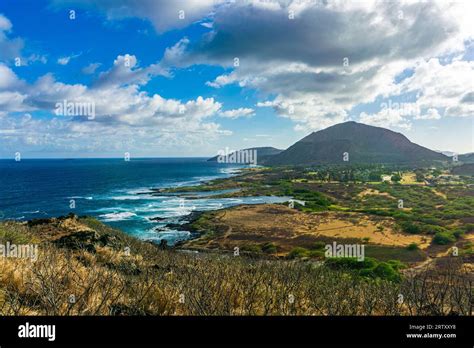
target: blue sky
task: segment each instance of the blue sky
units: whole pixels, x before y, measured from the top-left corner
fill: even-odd
[[[257,146],[287,147],[309,133],[349,120],[385,127],[404,134],[412,141],[432,149],[464,153],[474,151],[473,129],[474,115],[473,11],[470,2],[391,3],[353,2],[276,1],[154,0],[81,1],[67,0],[3,0],[0,4],[0,132],[1,140],[0,157],[11,158],[18,151],[25,157],[121,157],[125,151],[135,156],[208,156],[226,148],[234,149]],[[58,102],[73,105],[86,104],[95,112],[93,116],[79,112],[72,114],[58,113]]]

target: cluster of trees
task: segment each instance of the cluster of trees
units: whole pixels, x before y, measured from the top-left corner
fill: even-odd
[[[400,271],[407,266],[397,260],[390,260],[386,262],[380,262],[375,259],[366,257],[362,262],[354,258],[330,258],[324,263],[331,268],[346,270],[348,269],[357,271],[357,274],[363,277],[376,278],[389,280],[395,282],[400,282],[402,278]]]
[[[433,243],[440,245],[446,245],[454,243],[468,232],[474,231],[474,224],[466,224],[453,228],[441,227],[443,226],[429,224],[417,221],[402,221],[398,223],[403,232],[414,234],[424,234],[433,235]]]
[[[340,182],[381,182],[383,175],[387,175],[391,176],[391,180],[397,182],[401,180],[401,170],[409,168],[407,168],[396,166],[374,165],[353,164],[349,166],[335,165],[324,165],[313,168],[306,168],[304,171],[304,176],[306,179],[315,178],[320,181],[325,182],[337,181]]]

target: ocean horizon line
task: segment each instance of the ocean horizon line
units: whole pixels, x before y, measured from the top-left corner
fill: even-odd
[[[98,159],[96,160],[105,159],[122,159],[125,157],[121,156],[119,157],[22,157],[21,160],[69,160]],[[137,159],[204,159],[213,158],[213,154],[208,156],[174,156],[152,157],[130,157],[130,160]],[[11,160],[15,161],[14,157],[9,158],[9,157],[6,158],[0,157],[0,160]]]

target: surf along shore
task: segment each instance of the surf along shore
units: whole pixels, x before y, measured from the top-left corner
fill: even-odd
[[[262,257],[319,259],[324,261],[324,246],[334,242],[345,244],[364,244],[366,256],[382,261],[397,260],[411,267],[445,257],[455,248],[467,254],[471,253],[472,226],[463,224],[461,219],[447,219],[443,217],[443,207],[451,204],[460,190],[471,192],[472,186],[444,186],[435,188],[407,181],[401,184],[383,181],[375,182],[348,182],[318,178],[315,174],[300,168],[248,168],[229,178],[214,180],[193,186],[155,190],[155,194],[176,194],[187,199],[208,195],[215,198],[270,196],[288,197],[288,202],[273,204],[244,204],[228,208],[203,212],[194,212],[186,218],[189,222],[179,227],[191,231],[193,238],[176,244],[177,249],[204,252],[241,252]],[[439,233],[451,233],[460,236],[449,243],[438,243]],[[411,221],[425,221],[424,215],[437,214],[439,224],[416,223],[410,226]],[[405,198],[405,207],[399,208],[399,197]],[[414,226],[420,229],[414,233],[409,228]],[[413,175],[408,171],[403,177]]]

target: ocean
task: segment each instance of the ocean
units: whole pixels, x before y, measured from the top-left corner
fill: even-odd
[[[248,197],[221,199],[209,197],[201,197],[210,193],[198,193],[198,198],[193,199],[179,197],[173,194],[153,195],[151,189],[195,185],[207,180],[228,177],[235,174],[242,168],[247,166],[232,164],[221,164],[214,162],[207,162],[205,158],[136,158],[129,161],[122,159],[23,159],[17,162],[13,160],[0,160],[0,219],[9,219],[23,221],[35,218],[55,217],[72,213],[92,216],[109,225],[143,240],[158,242],[165,238],[170,245],[190,237],[190,232],[179,228],[170,229],[166,228],[167,223],[180,224],[187,222],[186,217],[194,211],[213,210],[243,204],[274,203],[286,201],[286,197]]]

